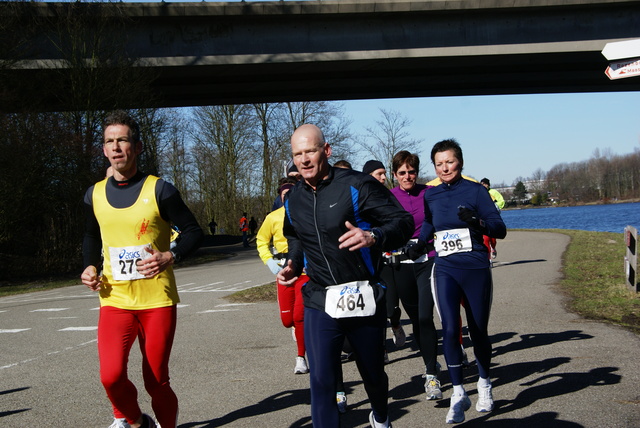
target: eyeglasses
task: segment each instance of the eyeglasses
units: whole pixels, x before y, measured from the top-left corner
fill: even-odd
[[[404,176],[406,174],[412,175],[416,175],[417,173],[417,171],[415,170],[411,170],[407,171],[399,171],[395,173],[399,176]]]

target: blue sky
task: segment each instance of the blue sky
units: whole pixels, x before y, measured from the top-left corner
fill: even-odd
[[[435,142],[448,138],[455,138],[461,144],[465,160],[465,173],[478,179],[488,177],[494,186],[502,182],[509,185],[518,177],[529,178],[538,168],[547,171],[557,164],[589,160],[598,148],[602,154],[607,149],[613,154],[627,154],[640,149],[640,92],[611,93],[479,96],[350,101],[344,102],[346,114],[353,121],[352,132],[364,134],[364,127],[374,127],[376,120],[382,120],[380,109],[396,111],[413,122],[407,130],[415,140],[423,140],[421,156],[423,174],[433,175],[428,153]]]

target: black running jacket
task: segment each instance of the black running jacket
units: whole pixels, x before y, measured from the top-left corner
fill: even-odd
[[[286,213],[283,228],[284,235],[288,240],[289,251],[288,257],[292,262],[295,271],[299,276],[304,266],[310,279],[309,286],[323,287],[359,280],[380,281],[378,276],[382,252],[401,247],[410,239],[414,229],[413,218],[399,203],[391,192],[368,174],[340,168],[331,168],[328,178],[320,181],[315,190],[302,180],[291,190],[285,203]],[[373,230],[377,237],[376,244],[372,247],[351,251],[339,248],[338,238],[348,230],[345,224],[347,220],[363,230]]]

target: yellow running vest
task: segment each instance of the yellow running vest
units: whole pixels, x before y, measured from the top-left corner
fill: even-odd
[[[146,309],[169,306],[179,303],[179,298],[172,266],[153,278],[147,279],[137,273],[135,261],[151,256],[144,249],[147,245],[161,252],[169,251],[171,230],[170,225],[160,215],[155,193],[158,177],[148,176],[145,180],[137,201],[128,208],[115,208],[109,204],[106,195],[106,179],[95,184],[92,197],[94,213],[100,226],[104,258],[103,274],[102,278],[103,284],[100,294],[101,305],[117,307],[123,309]]]

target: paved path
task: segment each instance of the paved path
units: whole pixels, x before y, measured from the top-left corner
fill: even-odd
[[[496,411],[482,415],[470,409],[462,426],[505,427],[640,427],[640,338],[617,327],[580,319],[564,309],[562,296],[554,290],[560,276],[561,256],[569,240],[565,235],[541,232],[509,232],[507,239],[498,242],[498,262],[493,270],[495,289],[490,331],[494,345],[493,376]],[[276,304],[231,305],[222,297],[236,290],[271,281],[271,276],[257,258],[256,251],[236,248],[237,256],[229,260],[177,270],[182,300],[177,338],[171,362],[172,382],[181,402],[180,427],[311,427],[307,375],[293,375],[295,347],[289,331],[280,326]],[[110,423],[110,408],[98,380],[94,327],[97,316],[95,296],[79,286],[53,291],[0,299],[0,427],[57,427],[70,426],[107,427]],[[403,349],[395,350],[389,338],[391,363],[386,367],[390,378],[390,412],[395,428],[443,426],[451,392],[446,371],[443,375],[445,400],[427,403],[424,398],[421,360],[409,341]],[[353,362],[344,363],[345,381],[348,390],[349,410],[342,418],[342,427],[367,427],[368,403]],[[131,376],[139,386],[142,409],[150,412],[148,399],[139,379],[139,353],[134,347],[130,366]],[[472,402],[476,403],[476,369],[469,369],[465,382]]]

